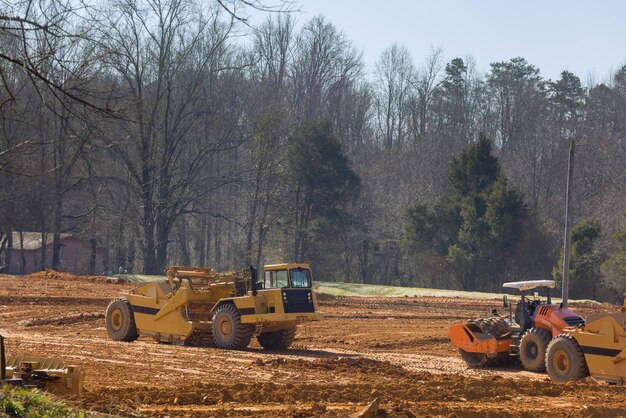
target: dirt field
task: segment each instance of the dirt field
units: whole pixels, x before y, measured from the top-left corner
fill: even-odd
[[[449,326],[461,320],[487,314],[490,307],[501,302],[444,298],[323,298],[319,307],[326,317],[324,321],[299,330],[294,349],[282,352],[264,352],[256,345],[243,352],[155,344],[151,339],[143,338],[133,343],[114,342],[107,337],[104,325],[104,311],[110,299],[133,285],[108,283],[106,279],[38,275],[27,277],[0,276],[0,332],[8,338],[7,351],[60,357],[86,368],[86,392],[81,399],[70,399],[72,403],[89,411],[122,416],[235,416],[300,417],[317,416],[344,417],[359,411],[376,398],[381,402],[379,416],[406,417],[420,416],[475,417],[491,416],[532,417],[540,415],[606,417],[626,416],[626,393],[623,387],[608,386],[591,380],[567,384],[552,384],[545,375],[521,371],[519,366],[485,370],[469,370],[448,342],[447,331]],[[616,310],[612,305],[573,305],[580,314]]]

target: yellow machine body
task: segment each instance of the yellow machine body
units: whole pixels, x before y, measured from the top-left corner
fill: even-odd
[[[253,285],[252,273],[246,269],[238,272],[220,273],[210,268],[183,267],[179,266],[171,267],[166,270],[167,281],[152,282],[139,285],[129,293],[123,295],[132,308],[137,334],[153,337],[156,341],[179,344],[185,343],[194,344],[194,336],[210,335],[212,328],[212,320],[217,309],[224,304],[231,304],[236,308],[240,323],[254,327],[254,335],[295,328],[296,324],[323,319],[317,311],[316,295],[311,286],[312,278],[309,264],[271,264],[264,267],[264,277]],[[308,282],[298,284],[289,278],[293,277],[308,277]]]
[[[614,383],[626,384],[626,331],[624,327],[626,323],[626,313],[616,313],[616,314],[604,316],[578,328],[566,329],[565,332],[573,337],[583,351],[586,364],[590,375],[595,378]]]
[[[594,378],[611,383],[622,384],[626,383],[626,298],[620,313],[605,315],[588,316],[586,323],[578,326],[565,328],[562,334],[553,339],[549,346],[546,355],[546,368],[551,379],[558,382],[562,382],[580,379],[590,375]]]

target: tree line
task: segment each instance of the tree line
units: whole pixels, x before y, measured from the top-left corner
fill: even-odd
[[[573,209],[574,219],[598,225],[593,247],[603,256],[595,275],[582,280],[598,284],[596,297],[610,298],[625,289],[623,236],[625,199],[626,65],[601,80],[582,80],[567,70],[556,80],[545,79],[538,68],[520,56],[492,63],[483,74],[470,56],[446,59],[442,50],[432,50],[418,64],[402,44],[385,49],[369,72],[355,43],[321,15],[298,25],[290,13],[269,14],[263,23],[251,28],[221,2],[131,0],[105,1],[100,6],[51,0],[41,2],[23,1],[0,6],[0,191],[0,266],[19,254],[21,243],[13,241],[13,232],[36,231],[53,234],[53,254],[43,254],[47,266],[58,267],[61,233],[73,233],[105,251],[106,268],[156,274],[170,264],[209,265],[222,270],[279,261],[311,262],[319,279],[496,291],[504,280],[548,278],[559,259],[564,223],[564,194],[569,140],[576,139],[578,150]]]

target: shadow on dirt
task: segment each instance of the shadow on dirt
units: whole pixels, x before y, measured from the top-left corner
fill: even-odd
[[[361,357],[361,354],[349,354],[317,349],[294,348],[286,350],[269,350],[250,348],[247,351],[251,353],[273,355],[279,355],[283,357],[293,357],[318,359],[337,357]]]

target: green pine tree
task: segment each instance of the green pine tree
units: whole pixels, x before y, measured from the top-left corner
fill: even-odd
[[[352,222],[348,209],[348,203],[356,198],[360,191],[360,179],[353,169],[338,139],[332,132],[330,124],[325,121],[310,124],[296,131],[288,144],[287,155],[289,171],[289,200],[293,217],[294,260],[299,261],[304,260],[312,244],[332,233],[334,229],[348,226]]]
[[[614,236],[614,242],[615,246],[611,253],[601,266],[601,272],[614,291],[613,293],[621,296],[626,290],[626,227],[617,231]],[[622,297],[615,297],[616,301],[620,300]],[[626,212],[624,214],[626,217]]]
[[[448,193],[431,210],[423,205],[416,205],[405,212],[406,227],[405,234],[405,246],[413,255],[436,254],[446,262],[451,273],[462,288],[468,290],[490,289],[495,287],[491,281],[503,267],[508,256],[514,249],[521,236],[522,223],[528,214],[521,195],[509,186],[497,159],[494,155],[491,143],[483,134],[475,144],[452,161],[450,168]]]
[[[601,283],[601,274],[600,267],[602,263],[602,255],[598,248],[597,240],[600,236],[601,232],[600,224],[594,220],[585,220],[573,226],[571,237],[571,250],[569,275],[570,279],[569,290],[570,297],[584,299],[596,299]],[[563,250],[558,263],[554,268],[552,274],[554,279],[560,286],[562,281],[563,261]]]

